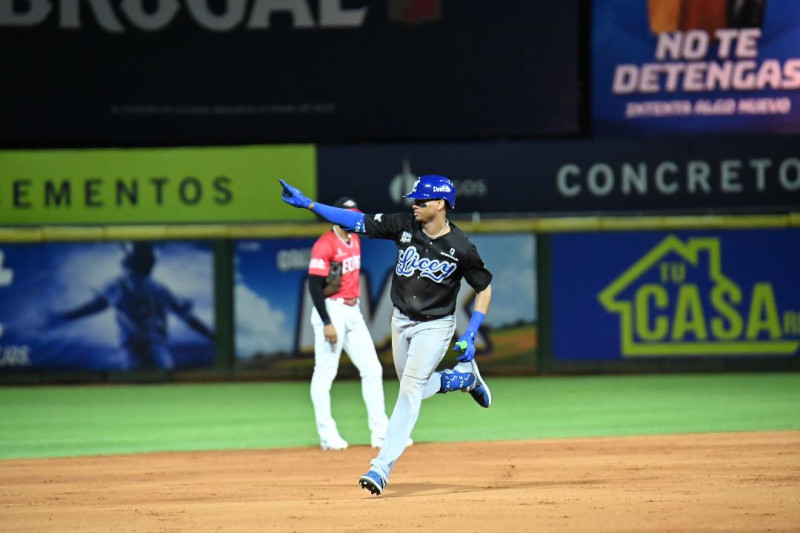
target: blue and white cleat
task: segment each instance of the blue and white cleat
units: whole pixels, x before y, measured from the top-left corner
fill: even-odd
[[[360,486],[364,489],[375,495],[381,495],[386,485],[386,483],[378,473],[370,469],[367,473],[360,477],[359,482]]]
[[[441,372],[441,380],[439,393],[445,393],[460,390],[468,390],[476,384],[476,375],[470,372],[463,372],[447,369]]]
[[[473,386],[467,390],[475,401],[484,408],[490,407],[491,403],[491,393],[489,387],[482,378],[477,365],[477,363],[474,359],[471,361],[472,371],[475,377],[475,381]]]

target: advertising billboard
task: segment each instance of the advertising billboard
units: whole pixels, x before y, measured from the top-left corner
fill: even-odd
[[[160,242],[126,242],[29,244],[0,244],[0,353],[0,372],[25,371],[120,371],[150,369],[169,371],[212,366],[215,354],[214,261],[210,244],[202,241],[182,242],[178,241]]]
[[[315,190],[315,147],[311,145],[285,145],[279,146],[206,147],[200,148],[44,150],[0,151],[0,225],[131,224],[257,222],[287,220],[292,221],[313,220],[313,215],[308,211],[288,208],[281,200],[279,178],[291,177],[292,183],[313,195]]]
[[[41,0],[19,1],[0,1],[0,49],[14,52],[4,54],[4,82],[0,87],[0,146],[14,148],[35,147],[136,146],[250,144],[417,138],[467,138],[506,135],[576,134],[580,132],[578,1],[486,3],[474,0],[228,0]]]
[[[236,365],[241,370],[264,370],[276,376],[310,373],[314,342],[310,318],[313,305],[307,288],[308,268],[314,239],[277,239],[273,240],[240,240],[235,243],[236,281],[234,289]],[[475,342],[481,367],[531,372],[535,367],[537,310],[535,256],[535,237],[528,234],[497,234],[471,237],[494,276],[492,307]],[[391,369],[391,315],[393,310],[389,290],[397,256],[397,248],[395,242],[362,238],[360,308],[384,366]],[[456,310],[457,326],[456,339],[468,325],[475,293],[463,280]]]
[[[707,212],[720,213],[748,212],[753,213],[794,212],[800,205],[800,136],[785,136],[775,138],[632,140],[582,140],[391,144],[320,146],[318,152],[319,201],[331,203],[344,194],[357,196],[366,212],[392,212],[409,208],[411,202],[403,197],[411,188],[417,176],[424,174],[444,174],[453,180],[457,189],[456,215],[469,215],[473,213],[618,214]]]
[[[554,359],[561,361],[588,361],[651,358],[727,357],[754,356],[797,357],[800,353],[800,285],[796,273],[800,258],[800,229],[752,230],[556,234],[551,239],[553,346]]]
[[[728,133],[798,133],[800,127],[800,3],[789,0],[594,0],[592,12],[592,109],[594,134],[601,136]]]

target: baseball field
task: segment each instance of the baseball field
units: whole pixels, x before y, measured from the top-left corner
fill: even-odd
[[[413,437],[416,443],[399,459],[384,495],[375,498],[356,484],[375,452],[369,448],[365,412],[357,381],[336,381],[333,390],[334,414],[351,448],[338,452],[322,451],[317,444],[307,383],[299,382],[88,386],[0,387],[0,531],[177,531],[600,531],[800,531],[800,373],[670,374],[666,375],[488,378],[495,402],[489,410],[480,409],[467,394],[454,393],[425,400]],[[387,406],[390,410],[397,392],[396,380],[386,380]]]

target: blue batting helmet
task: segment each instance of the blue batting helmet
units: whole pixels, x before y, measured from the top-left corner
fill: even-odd
[[[455,206],[456,188],[450,179],[440,175],[423,175],[418,178],[414,184],[411,191],[403,197],[413,199],[444,199],[452,210]]]

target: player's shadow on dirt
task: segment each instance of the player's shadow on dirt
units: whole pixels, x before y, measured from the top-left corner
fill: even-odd
[[[479,488],[455,484],[425,483],[398,483],[391,485],[381,497],[389,498],[394,497],[405,497],[417,495],[430,495],[440,493],[471,492]]]
[[[584,480],[564,482],[557,482],[545,480],[539,481],[517,482],[511,480],[483,486],[468,486],[456,484],[426,483],[400,483],[391,485],[381,497],[383,498],[416,496],[421,495],[428,496],[440,494],[483,492],[491,490],[552,487],[557,486],[605,484],[606,480]]]

